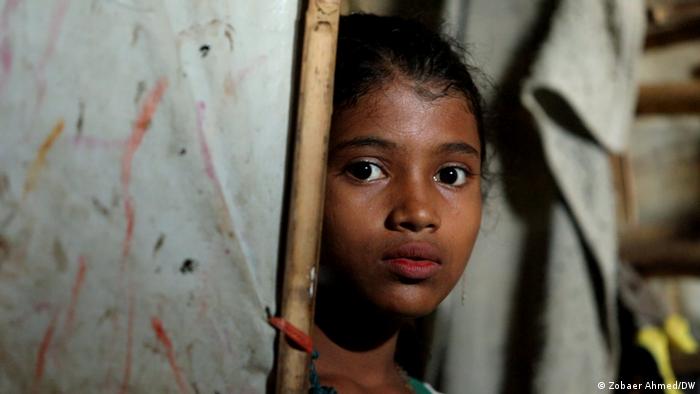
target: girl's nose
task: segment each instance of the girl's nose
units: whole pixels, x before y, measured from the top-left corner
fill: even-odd
[[[425,185],[421,182],[406,182],[405,186],[397,188],[392,201],[393,206],[391,211],[387,218],[386,223],[387,228],[397,231],[418,232],[425,230],[433,232],[437,230],[440,225],[440,218],[437,208],[439,196],[431,196],[430,189],[431,185]]]

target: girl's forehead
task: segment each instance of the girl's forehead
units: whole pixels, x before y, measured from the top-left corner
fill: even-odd
[[[398,80],[385,84],[362,97],[355,105],[334,113],[331,136],[331,145],[345,139],[363,135],[369,135],[400,140],[459,139],[478,144],[478,136],[476,120],[469,108],[467,100],[461,94],[449,95],[431,99],[416,91],[413,81]]]

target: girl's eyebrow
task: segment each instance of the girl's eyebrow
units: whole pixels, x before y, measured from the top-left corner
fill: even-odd
[[[473,155],[478,158],[480,155],[478,150],[470,144],[462,142],[454,142],[452,143],[448,143],[441,145],[437,148],[437,152],[445,154],[446,153],[461,153],[469,155]]]
[[[369,136],[367,137],[357,137],[346,141],[340,142],[330,149],[329,153],[334,154],[339,151],[345,149],[353,147],[363,147],[367,146],[380,148],[386,150],[391,150],[395,149],[399,146],[395,143],[378,137]]]
[[[377,137],[369,136],[367,137],[358,137],[345,141],[340,142],[330,149],[329,154],[334,154],[341,150],[356,147],[367,147],[365,146],[375,147],[386,150],[394,150],[398,148],[398,144],[394,142]],[[463,142],[453,142],[440,145],[435,151],[440,154],[458,153],[476,156],[478,158],[480,155],[478,150],[470,144]]]

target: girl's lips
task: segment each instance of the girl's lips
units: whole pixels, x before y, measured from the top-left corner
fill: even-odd
[[[421,280],[427,279],[435,275],[441,267],[437,262],[429,260],[413,260],[405,258],[393,258],[395,259],[383,260],[391,272],[397,275],[408,279]]]
[[[382,261],[386,263],[391,272],[399,276],[409,279],[421,280],[430,278],[438,272],[441,267],[441,257],[438,249],[430,243],[426,242],[409,242],[387,251],[382,257]]]

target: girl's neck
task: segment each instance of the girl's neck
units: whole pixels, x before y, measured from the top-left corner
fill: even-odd
[[[399,329],[402,323],[400,319],[388,316],[373,308],[365,302],[360,301],[362,298],[347,288],[338,286],[328,287],[319,286],[315,324],[313,335],[314,344],[320,356],[315,365],[323,382],[323,377],[330,377],[333,381],[348,380],[366,387],[379,386],[396,380],[398,374],[394,360]]]

